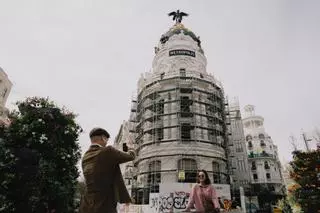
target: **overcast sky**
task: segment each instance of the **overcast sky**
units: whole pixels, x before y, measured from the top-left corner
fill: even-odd
[[[13,84],[7,106],[12,109],[14,101],[21,100],[28,96],[44,96],[56,101],[60,106],[64,105],[79,115],[77,119],[85,131],[80,140],[84,152],[89,146],[88,133],[94,126],[101,126],[110,131],[113,140],[117,133],[123,120],[129,119],[131,97],[136,91],[138,79],[142,73],[150,70],[155,48],[160,38],[173,24],[167,13],[179,9],[190,14],[182,23],[200,37],[208,61],[207,72],[212,73],[223,82],[225,93],[231,97],[238,96],[242,107],[247,104],[255,105],[257,114],[264,116],[266,130],[278,146],[281,160],[290,158],[292,149],[287,139],[292,132],[300,140],[301,128],[310,131],[320,124],[320,101],[319,97],[320,63],[320,1],[314,0],[238,0],[208,1],[164,0],[160,1],[86,0],[0,0],[0,65],[8,75]]]

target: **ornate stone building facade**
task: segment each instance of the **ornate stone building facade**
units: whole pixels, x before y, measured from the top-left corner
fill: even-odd
[[[229,150],[230,148],[229,157],[229,162],[232,180],[231,188],[233,196],[239,200],[240,200],[240,193],[239,188],[242,187],[246,190],[248,189],[250,181],[250,172],[248,164],[248,158],[247,149],[244,132],[244,127],[243,125],[239,102],[237,98],[233,98],[235,99],[229,100],[229,105],[228,109],[229,115],[231,126],[230,124],[230,129],[231,135],[229,135]]]
[[[121,148],[121,144],[129,138],[133,139],[138,155],[136,160],[131,164],[124,165],[124,171],[126,182],[132,193],[137,203],[148,203],[149,194],[159,192],[159,185],[166,183],[192,183],[196,182],[197,169],[206,169],[214,183],[221,184],[229,184],[228,151],[228,130],[227,125],[231,123],[226,116],[224,92],[221,83],[206,71],[207,61],[199,38],[182,24],[177,22],[169,31],[162,35],[159,43],[155,50],[155,55],[152,65],[152,70],[142,75],[138,82],[137,97],[133,102],[130,121],[124,122],[116,139],[116,145]]]
[[[9,79],[7,75],[1,67],[0,68],[0,123],[3,124],[7,125],[9,123],[8,116],[9,110],[5,107],[6,105],[7,99],[11,90],[12,84]]]
[[[256,115],[255,112],[254,106],[250,105],[246,105],[244,109],[245,110],[244,115],[243,121],[246,140],[247,146],[249,167],[251,172],[251,183],[254,185],[260,185],[277,194],[283,194],[282,190],[283,190],[284,183],[281,171],[281,166],[278,154],[277,146],[273,142],[271,138],[265,130],[264,125],[264,119],[261,115]]]

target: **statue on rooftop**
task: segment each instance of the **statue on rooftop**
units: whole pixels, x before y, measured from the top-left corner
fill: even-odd
[[[183,16],[188,16],[188,14],[183,12],[179,12],[181,11],[179,10],[171,12],[167,15],[169,16],[173,16],[173,20],[177,21],[175,22],[177,23],[181,23]]]

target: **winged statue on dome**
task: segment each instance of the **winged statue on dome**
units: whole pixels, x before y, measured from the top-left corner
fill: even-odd
[[[181,23],[182,20],[184,16],[188,16],[188,14],[183,12],[179,12],[181,11],[179,10],[171,12],[167,15],[169,16],[173,16],[173,22],[175,19],[176,23]]]

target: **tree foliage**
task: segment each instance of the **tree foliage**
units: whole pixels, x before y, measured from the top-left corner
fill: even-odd
[[[79,173],[76,165],[80,158],[80,148],[78,142],[78,137],[82,130],[75,120],[75,115],[64,108],[60,108],[46,98],[41,98],[33,97],[17,103],[18,110],[10,114],[11,123],[9,126],[0,128],[0,177],[1,184],[0,189],[0,212],[10,213],[13,212],[38,212],[44,213],[53,211],[58,212],[74,212],[75,204],[74,199]]]
[[[296,182],[296,187],[295,185],[294,190],[290,190],[293,195],[295,202],[297,202],[301,208],[305,213],[312,213],[317,212],[320,205],[320,149],[309,152],[295,151],[293,154],[293,161],[291,162],[292,170],[290,174],[291,178]]]

